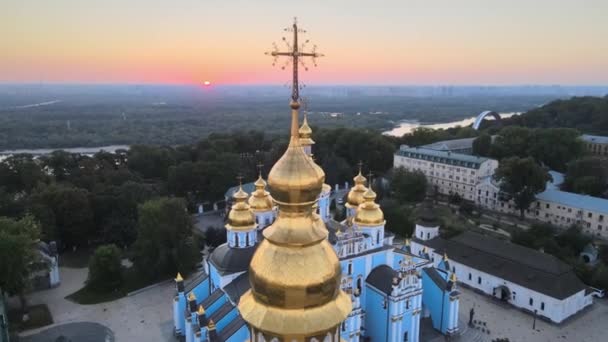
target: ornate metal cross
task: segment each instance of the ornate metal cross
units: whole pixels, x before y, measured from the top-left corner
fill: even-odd
[[[305,33],[306,31],[297,27],[297,18],[294,18],[293,26],[285,29],[286,32],[293,32],[293,40],[291,45],[284,36],[282,39],[288,48],[286,52],[279,51],[277,44],[273,42],[273,51],[265,53],[274,57],[273,66],[275,65],[279,57],[285,56],[290,57],[285,65],[281,66],[283,70],[291,63],[293,68],[292,85],[292,97],[291,95],[292,102],[296,103],[300,100],[299,91],[298,68],[300,64],[306,71],[308,68],[304,63],[303,57],[311,57],[314,66],[316,67],[316,58],[324,56],[321,54],[316,52],[316,45],[313,46],[310,52],[305,52],[306,44],[308,44],[310,40],[306,40],[301,46],[298,42],[298,33]]]

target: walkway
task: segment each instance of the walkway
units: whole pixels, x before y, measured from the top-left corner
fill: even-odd
[[[92,305],[80,305],[65,299],[66,296],[80,289],[83,285],[88,273],[87,268],[77,269],[60,267],[62,284],[56,288],[34,293],[28,298],[31,304],[47,304],[53,316],[54,324],[50,327],[59,327],[67,323],[86,322],[94,322],[108,328],[114,335],[116,342],[131,341],[161,342],[173,341],[172,305],[174,286],[172,282],[164,283],[133,295],[111,302]],[[23,332],[21,336],[30,336],[38,332],[45,331],[48,327]],[[66,326],[71,329],[72,333],[77,334],[84,325]],[[85,338],[83,334],[83,339],[73,339],[73,341],[86,342],[98,342],[95,338]],[[42,341],[32,336],[32,339],[24,339],[29,342]]]

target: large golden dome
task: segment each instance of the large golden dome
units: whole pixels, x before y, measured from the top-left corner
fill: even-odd
[[[359,206],[354,219],[355,224],[359,226],[374,226],[383,225],[385,222],[383,213],[379,205],[375,203],[376,193],[370,188],[363,194],[364,202]]]
[[[244,231],[248,231],[255,227],[255,216],[247,203],[248,194],[242,189],[242,186],[239,186],[239,190],[233,195],[234,203],[228,215],[228,221],[227,219],[226,229],[231,230]]]
[[[337,328],[350,312],[352,308],[351,299],[340,289],[341,269],[338,257],[327,240],[328,233],[323,221],[313,211],[313,207],[321,191],[324,179],[324,172],[304,152],[300,143],[297,124],[298,105],[292,105],[292,115],[291,138],[286,152],[274,166],[269,175],[269,183],[272,196],[279,208],[276,221],[263,232],[265,239],[261,242],[252,259],[249,272],[251,289],[241,297],[238,307],[242,317],[252,327],[252,331],[262,332],[267,340],[275,336],[286,341],[303,341],[309,337],[329,333],[333,336]]]
[[[365,184],[367,180],[362,174],[360,169],[358,175],[353,178],[354,182],[354,185],[349,192],[347,196],[347,204],[346,202],[347,207],[352,207],[357,208],[360,204],[364,202],[363,194],[368,190]]]
[[[272,210],[273,206],[272,198],[270,196],[269,192],[265,190],[266,186],[266,182],[265,182],[260,173],[259,177],[254,184],[256,189],[250,197],[248,201],[249,206],[254,212],[263,211],[267,211]]]
[[[312,205],[317,199],[324,183],[325,175],[323,171],[303,150],[299,140],[298,133],[297,121],[292,123],[292,136],[286,152],[277,162],[271,170],[268,177],[268,181],[272,198],[279,204],[298,203]],[[295,114],[297,120],[297,109],[292,109]]]

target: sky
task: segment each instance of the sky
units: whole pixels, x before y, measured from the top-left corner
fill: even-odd
[[[282,32],[297,15],[300,26],[307,30],[305,38],[311,40],[325,56],[302,77],[307,84],[468,85],[545,84],[608,85],[608,0],[304,0],[300,1],[236,0],[3,0],[0,4],[0,82],[197,84],[208,80],[214,84],[282,84],[289,81],[290,73],[272,65],[272,58],[263,54],[288,33]]]

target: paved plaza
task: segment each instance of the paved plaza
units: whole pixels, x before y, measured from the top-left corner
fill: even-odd
[[[475,320],[485,322],[485,326],[479,323],[479,331],[483,328],[490,331],[489,335],[485,333],[477,334],[475,340],[480,342],[487,341],[497,338],[507,338],[512,342],[553,342],[557,341],[592,342],[606,341],[606,335],[608,331],[608,302],[604,299],[595,299],[592,306],[561,325],[555,325],[539,319],[536,320],[536,329],[533,331],[533,316],[511,306],[499,302],[487,296],[476,293],[471,290],[460,287],[462,293],[460,299],[460,322],[468,322],[470,309],[474,304]]]
[[[31,330],[21,334],[25,342],[37,342],[56,341],[48,338],[55,335],[68,337],[74,342],[83,342],[112,341],[112,337],[116,342],[131,341],[162,342],[173,341],[172,305],[174,286],[172,282],[166,282],[133,295],[111,302],[92,305],[79,305],[64,298],[83,287],[88,272],[87,268],[77,269],[61,267],[60,270],[62,282],[58,288],[33,293],[29,297],[29,303],[34,304],[47,304],[53,316],[54,324],[40,329]],[[87,334],[83,332],[87,327],[100,332],[102,339],[96,334]]]

